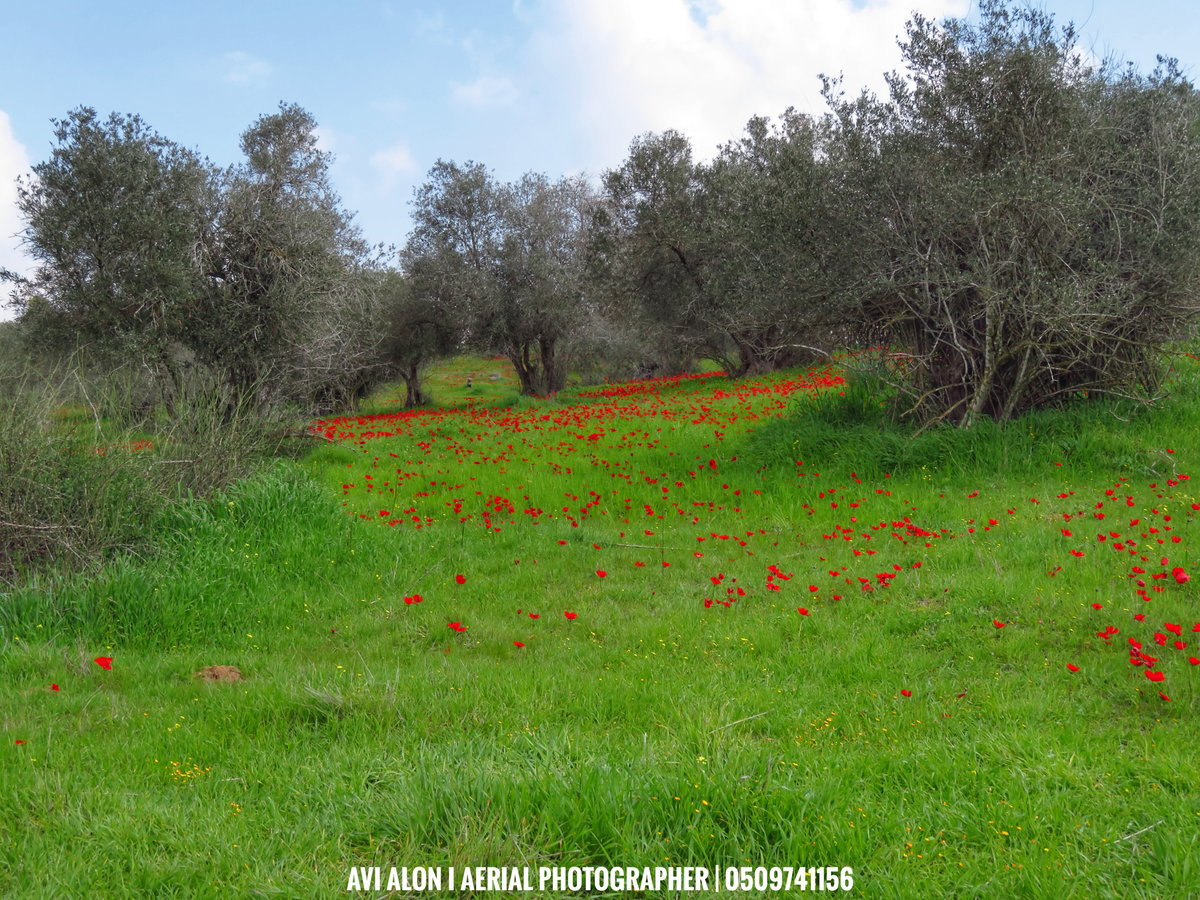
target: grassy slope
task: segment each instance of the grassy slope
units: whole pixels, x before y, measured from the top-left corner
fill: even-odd
[[[1191,666],[1196,586],[1150,576],[1191,565],[1199,538],[1188,472],[1199,455],[1200,393],[1190,372],[1177,398],[1152,415],[1111,407],[1038,418],[1004,434],[931,435],[912,445],[871,425],[861,395],[813,404],[809,392],[698,379],[640,394],[410,418],[330,424],[353,437],[320,447],[304,464],[283,463],[210,506],[184,512],[157,560],[111,566],[100,579],[5,597],[0,688],[0,892],[12,895],[323,896],[343,893],[349,865],[745,864],[854,866],[858,897],[1177,897],[1200,894],[1195,734],[1200,668]],[[499,362],[468,361],[433,375],[436,396],[461,403],[470,370],[478,408],[509,390]],[[1130,635],[1159,655],[1167,680],[1154,685],[1127,661]],[[208,685],[190,676],[206,664],[240,665],[245,682]],[[1164,621],[1182,625],[1185,651],[1156,646]],[[1137,564],[1150,591],[1149,603],[1136,596]],[[1117,626],[1110,647],[1094,633]],[[111,673],[90,660],[114,656]]]

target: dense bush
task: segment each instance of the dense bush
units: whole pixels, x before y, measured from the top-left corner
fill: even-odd
[[[1082,392],[1153,397],[1159,385],[1161,350],[1194,328],[1200,308],[1200,139],[1197,93],[1173,62],[1165,61],[1149,77],[1110,64],[1088,65],[1069,26],[1058,31],[1048,14],[999,2],[983,2],[977,24],[952,19],[939,26],[916,15],[902,43],[906,72],[892,75],[888,99],[830,97],[838,119],[829,148],[845,211],[847,245],[859,262],[846,312],[877,323],[894,350],[909,354],[899,386],[905,398],[901,410],[924,422],[944,419],[969,426],[984,415],[1001,422],[1040,407],[1062,404]]]
[[[220,392],[214,389],[185,392],[177,397],[173,415],[143,418],[133,427],[110,414],[133,406],[117,378],[90,384],[78,368],[39,375],[34,369],[9,366],[0,373],[0,581],[11,581],[41,569],[90,569],[115,555],[147,552],[159,538],[163,515],[174,505],[198,502],[253,471],[261,462],[293,444],[307,443],[285,419],[263,417],[244,404],[229,411]]]
[[[35,382],[32,376],[7,373],[0,380],[0,579],[10,580],[31,568],[56,564],[87,568],[113,552],[141,548],[152,533],[164,498],[155,488],[149,455],[133,450],[128,442],[97,443],[97,431],[86,408],[64,405],[65,393]]]

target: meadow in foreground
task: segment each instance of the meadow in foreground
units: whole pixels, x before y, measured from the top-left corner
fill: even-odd
[[[388,397],[376,398],[372,413],[315,422],[318,447],[304,461],[280,463],[210,503],[179,506],[156,557],[112,563],[99,577],[14,590],[0,601],[0,890],[9,896],[324,896],[344,893],[350,866],[694,865],[853,866],[854,896],[895,897],[1200,897],[1198,764],[1193,749],[1200,706],[1200,604],[1195,599],[1198,494],[1188,477],[1199,451],[1200,393],[1192,367],[1179,376],[1175,396],[1156,411],[1088,403],[1001,429],[930,432],[915,439],[879,425],[874,386],[847,382],[838,366],[729,383],[722,376],[682,377],[579,390],[555,400],[489,405],[500,363],[476,360],[471,402],[419,412],[386,412]],[[245,680],[216,683],[195,678],[206,665],[237,665]]]

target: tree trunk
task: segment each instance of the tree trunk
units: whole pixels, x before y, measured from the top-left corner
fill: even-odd
[[[258,399],[256,386],[257,380],[256,373],[252,367],[245,365],[239,366],[235,365],[228,370],[226,380],[226,392],[222,420],[225,425],[230,425],[237,419],[240,412],[256,408]]]
[[[997,367],[997,361],[1002,325],[1001,317],[993,300],[988,298],[985,308],[984,335],[984,348],[981,374],[978,382],[974,389],[973,396],[962,422],[963,427],[971,427],[985,411],[991,399],[994,386]]]
[[[537,395],[536,373],[535,368],[530,358],[530,345],[523,344],[507,354],[512,363],[520,384],[520,394],[524,396],[533,396]]]
[[[428,398],[421,387],[419,367],[417,364],[411,364],[401,369],[401,376],[405,383],[406,390],[405,409],[413,409],[428,404]]]
[[[541,362],[543,386],[546,394],[555,394],[565,386],[566,373],[561,361],[556,352],[556,339],[543,337],[539,339],[539,350]]]

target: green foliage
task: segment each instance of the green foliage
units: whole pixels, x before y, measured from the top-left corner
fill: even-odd
[[[198,383],[220,382],[229,416],[247,401],[265,410],[291,403],[322,410],[348,405],[389,374],[379,322],[387,302],[372,258],[328,180],[331,157],[316,147],[315,119],[295,104],[281,104],[279,112],[261,117],[242,136],[246,162],[223,171],[151,131],[138,116],[99,118],[93,109],[81,108],[56,124],[56,144],[50,159],[35,166],[35,177],[21,184],[18,203],[25,219],[24,238],[39,266],[29,279],[0,272],[17,286],[14,296],[21,311],[20,333],[27,350],[43,357],[83,356],[89,366],[140,371],[150,391],[122,416],[133,419],[160,404],[168,410]]]
[[[514,183],[500,185],[482,164],[471,162],[461,165],[439,159],[413,198],[415,227],[401,256],[417,303],[437,310],[441,321],[452,322],[477,351],[504,353],[516,370],[523,393],[542,396],[557,392],[565,385],[570,341],[587,317],[584,256],[593,201],[585,179],[565,177],[553,182],[543,175],[530,172]]]
[[[413,261],[410,276],[406,278],[395,272],[382,272],[377,275],[385,326],[386,337],[382,352],[390,369],[398,374],[405,382],[405,408],[425,406],[430,400],[422,383],[423,370],[435,359],[451,355],[463,338],[463,324],[455,320],[449,299],[424,277],[431,275],[426,261]]]
[[[722,356],[726,350],[690,312],[705,300],[699,241],[700,218],[698,172],[687,136],[670,129],[660,134],[645,134],[634,139],[623,165],[604,174],[605,205],[598,211],[595,224],[593,274],[625,316],[658,340],[659,349],[647,358],[666,370],[685,369],[673,361],[701,355]]]
[[[837,269],[846,264],[836,256],[840,246],[825,230],[837,221],[833,207],[839,200],[828,193],[830,178],[821,159],[826,138],[821,123],[788,109],[775,129],[763,118],[751,119],[741,140],[727,145],[712,163],[700,169],[702,190],[701,268],[706,300],[692,313],[736,352],[725,368],[735,375],[757,374],[796,362],[801,342],[824,343],[820,328],[836,322],[831,306],[839,284]]]
[[[944,424],[926,428],[896,421],[892,401],[896,391],[878,375],[852,379],[845,390],[794,401],[786,414],[753,433],[741,458],[751,465],[775,472],[790,472],[799,461],[808,466],[834,467],[873,477],[921,472],[955,476],[975,472],[992,472],[998,478],[1019,478],[1061,463],[1078,469],[1164,476],[1171,471],[1160,450],[1147,449],[1148,432],[1160,431],[1163,420],[1170,420],[1175,428],[1200,427],[1200,409],[1194,401],[1194,378],[1176,387],[1185,393],[1156,407],[1114,397],[1089,401],[1081,397],[1062,409],[1033,411],[1017,421],[1002,424],[985,418],[968,430]]]
[[[741,139],[728,143],[711,163],[694,162],[687,138],[673,131],[636,137],[622,166],[605,174],[606,206],[597,223],[597,283],[639,312],[645,328],[678,357],[708,356],[736,377],[766,372],[824,352],[848,336],[844,313],[838,306],[853,256],[841,240],[840,198],[835,194],[827,156],[829,124],[789,109],[774,124],[762,117],[751,118]]]
[[[819,394],[811,416],[861,443],[806,462],[806,477],[745,462],[768,438],[778,390],[801,372],[748,383],[719,379],[660,384],[676,413],[626,422],[616,411],[663,395],[549,404],[527,398],[530,428],[446,409],[420,413],[396,436],[318,446],[304,464],[280,463],[208,501],[171,507],[155,555],[107,567],[96,577],[0,595],[0,708],[4,708],[0,800],[12,813],[1,826],[0,891],[19,897],[41,883],[67,893],[315,896],[344,891],[350,865],[535,866],[776,865],[820,859],[852,867],[862,896],[1187,897],[1196,879],[1194,722],[1200,687],[1184,651],[1173,651],[1169,704],[1131,678],[1124,640],[1147,611],[1147,644],[1158,620],[1192,622],[1194,587],[1172,583],[1148,605],[1133,594],[1127,552],[1100,551],[1095,533],[1169,521],[1184,545],[1143,543],[1186,564],[1200,532],[1189,483],[1107,466],[1103,416],[1128,412],[1113,404],[1044,412],[995,431],[945,429],[952,451],[942,465],[871,475],[863,467],[884,398],[857,382]],[[1189,373],[1167,406],[1111,427],[1135,456],[1167,472],[1195,467],[1200,395]],[[1012,442],[1007,469],[970,435],[1005,444],[1027,421],[1056,443],[1074,435],[1080,450],[1067,458]],[[579,515],[591,489],[601,498],[586,521],[501,513],[485,528],[478,516],[497,495]],[[379,508],[428,512],[433,525],[389,527]],[[210,664],[238,665],[244,681],[210,684],[194,676]],[[589,407],[605,424],[600,442],[582,444],[573,433]],[[749,594],[729,608],[702,605],[735,580]],[[892,571],[903,567],[891,586],[860,591],[857,576]],[[446,368],[450,387],[486,363],[462,358]],[[762,587],[769,564],[792,576],[773,593]],[[646,518],[641,504],[668,510],[671,497],[688,514]],[[898,521],[950,534],[913,541]],[[1093,635],[1112,620],[1123,629],[1111,648]],[[394,469],[422,475],[397,485]]]
[[[710,355],[734,376],[769,370],[847,345],[885,344],[910,356],[911,364],[894,374],[907,414],[925,425],[944,420],[968,426],[984,415],[1003,422],[1036,408],[1063,404],[1079,391],[1153,397],[1161,384],[1158,357],[1165,344],[1195,329],[1200,278],[1200,102],[1178,65],[1167,59],[1149,76],[1109,64],[1088,66],[1071,26],[1058,30],[1050,15],[1003,0],[987,0],[976,17],[936,23],[916,14],[901,41],[905,70],[890,76],[888,96],[846,99],[835,80],[824,83],[831,113],[819,121],[788,109],[775,124],[758,116],[709,163],[695,163],[687,138],[673,131],[634,139],[625,163],[605,175],[606,203],[595,221],[593,283],[679,356]]]
[[[37,622],[45,629],[98,643],[105,643],[213,646],[213,639],[237,642],[249,603],[258,607],[255,622],[279,625],[291,621],[303,608],[277,596],[278,583],[314,576],[321,567],[293,568],[295,560],[313,559],[338,544],[349,523],[313,482],[291,466],[277,465],[206,500],[190,499],[159,505],[153,520],[154,563],[150,565],[128,555],[113,559],[100,573],[85,578],[71,577],[14,588],[0,606],[0,633],[17,635]],[[133,517],[140,512],[111,492],[99,496],[112,512]],[[262,562],[257,572],[244,564],[251,559]],[[311,527],[296,529],[298,519]]]
[[[1158,356],[1164,346],[1195,327],[1200,276],[1200,171],[1197,93],[1171,60],[1148,76],[1106,64],[1094,69],[1085,61],[1071,26],[1058,30],[1049,14],[998,0],[980,6],[978,21],[913,19],[901,44],[907,71],[891,76],[889,98],[846,101],[826,85],[836,121],[829,148],[844,224],[844,254],[858,263],[858,277],[848,282],[847,310],[878,326],[891,347],[912,355],[899,385],[906,395],[908,412],[923,422],[946,420],[970,426],[984,414],[1002,422],[1036,408],[1064,403],[1081,390],[1153,397],[1159,385]]]
[[[380,340],[371,330],[379,311],[370,285],[357,277],[367,251],[329,182],[330,155],[317,148],[316,121],[297,105],[281,104],[279,112],[261,117],[241,136],[246,162],[223,173],[215,228],[203,251],[206,288],[195,304],[189,335],[197,356],[223,377],[230,392],[230,404],[296,399],[304,403],[329,392],[343,400],[372,379],[367,373],[382,366],[376,349]]]
[[[164,502],[154,487],[149,459],[130,450],[132,436],[119,430],[104,432],[86,415],[71,421],[61,413],[68,394],[63,385],[44,385],[28,372],[0,371],[0,581],[7,582],[50,568],[93,568],[117,553],[144,550],[152,542]]]
[[[99,117],[93,108],[80,107],[54,123],[56,144],[49,159],[34,166],[33,177],[19,182],[18,207],[25,221],[24,242],[39,265],[31,279],[7,276],[18,285],[14,297],[20,310],[33,314],[42,330],[55,331],[59,340],[88,345],[115,355],[133,355],[152,365],[163,366],[170,346],[185,331],[186,302],[198,289],[200,275],[195,266],[195,250],[210,225],[205,204],[212,169],[206,161],[155,133],[137,115]]]
[[[82,368],[52,369],[43,374],[18,364],[0,369],[0,570],[0,581],[17,583],[79,570],[92,571],[114,558],[152,553],[159,540],[163,517],[174,505],[209,496],[253,472],[266,459],[290,453],[299,444],[307,445],[288,418],[255,413],[246,402],[230,409],[219,386],[190,380],[174,398],[172,414],[155,414],[139,378],[122,378],[129,370],[104,368],[98,380]],[[143,411],[131,420],[130,410]]]

